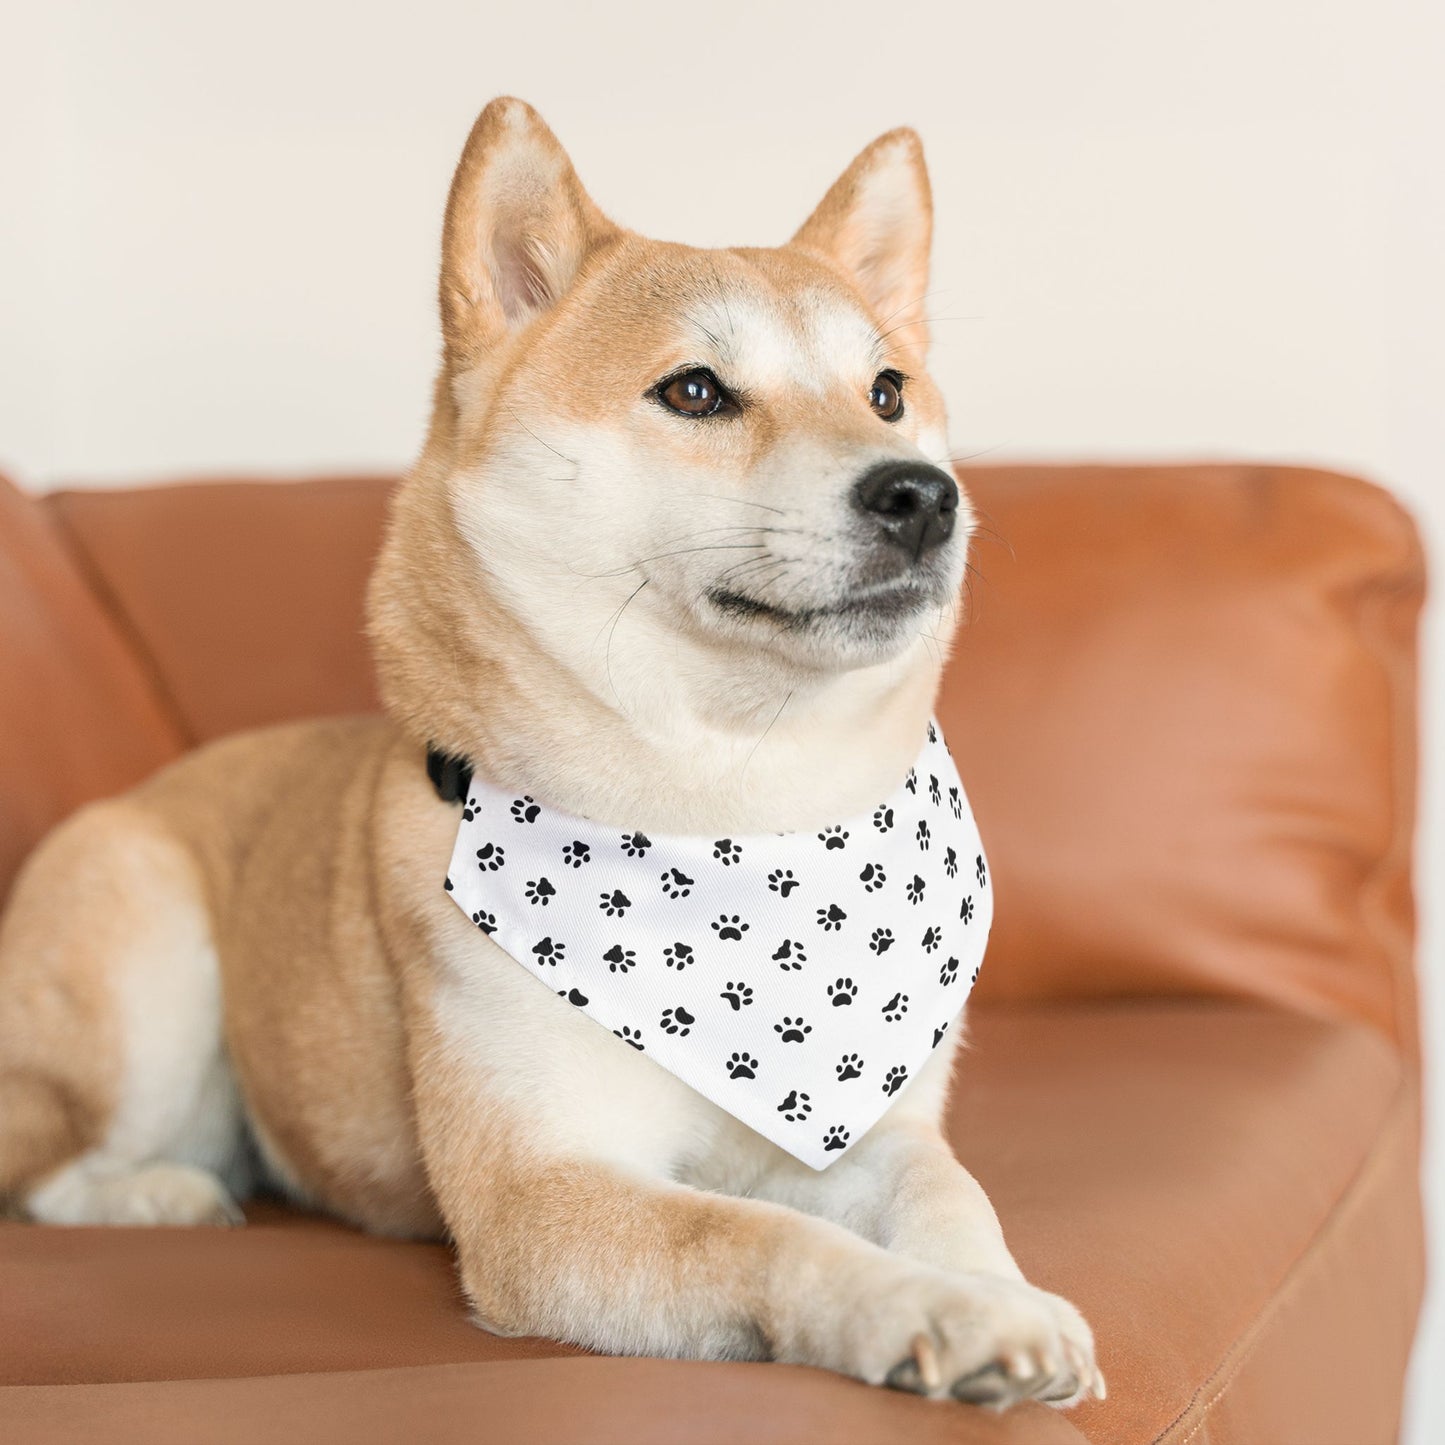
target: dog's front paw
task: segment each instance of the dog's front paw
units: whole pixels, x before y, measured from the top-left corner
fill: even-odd
[[[1064,1408],[1090,1395],[1104,1398],[1104,1380],[1095,1362],[1091,1330],[1076,1309],[1066,1301],[1018,1280],[984,1274],[948,1275],[919,1268],[861,1306],[855,1313],[850,1342],[854,1370],[861,1378],[911,1392],[1002,1408],[1031,1398]]]

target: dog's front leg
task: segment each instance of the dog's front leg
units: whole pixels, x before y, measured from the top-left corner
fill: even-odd
[[[965,1277],[992,1276],[1038,1298],[1054,1317],[1063,1358],[1049,1388],[1027,1391],[1056,1403],[1070,1403],[1091,1393],[1103,1398],[1105,1382],[1095,1363],[1092,1333],[1072,1303],[1028,1284],[1007,1246],[995,1210],[981,1186],[954,1157],[938,1126],[946,1090],[949,1060],[942,1052],[933,1058],[898,1105],[843,1157],[820,1173],[789,1160],[775,1169],[757,1192],[765,1197],[835,1222],[893,1253],[939,1271]],[[1005,1400],[1016,1397],[1018,1382],[1005,1367],[979,1380],[969,1398]]]

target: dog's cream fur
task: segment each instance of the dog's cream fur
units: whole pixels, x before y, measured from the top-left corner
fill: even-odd
[[[994,1403],[1103,1394],[1088,1327],[1070,1304],[1023,1282],[983,1191],[951,1156],[939,1132],[955,1029],[870,1135],[822,1173],[800,1165],[557,998],[470,925],[441,887],[459,814],[435,796],[422,764],[427,742],[469,758],[487,778],[598,819],[665,832],[808,829],[861,810],[889,792],[912,760],[951,634],[968,530],[966,501],[953,540],[912,564],[912,607],[874,605],[900,584],[859,572],[865,542],[847,498],[863,467],[892,458],[943,460],[945,413],[924,368],[930,193],[916,136],[896,130],[864,150],[788,246],[706,252],[647,240],[612,225],[587,198],[557,141],[528,106],[504,99],[484,110],[462,154],[447,209],[441,284],[444,355],[427,446],[396,500],[369,601],[387,719],[288,726],[216,742],[122,798],[87,807],[47,838],[22,873],[0,936],[0,1193],[33,1219],[56,1223],[230,1223],[258,1177],[376,1232],[451,1236],[478,1323],[500,1333],[545,1333],[607,1351],[800,1361],[920,1391]],[[736,415],[699,420],[669,413],[651,393],[660,378],[691,364],[707,365],[747,402]],[[903,417],[882,421],[867,400],[883,368],[907,374]],[[718,586],[755,599],[752,612],[716,606]]]

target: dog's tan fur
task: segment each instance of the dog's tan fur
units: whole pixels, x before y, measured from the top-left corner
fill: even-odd
[[[56,1222],[232,1222],[256,1175],[376,1232],[451,1236],[478,1323],[503,1333],[542,1332],[607,1350],[803,1361],[906,1388],[996,1403],[1103,1392],[1087,1326],[1070,1305],[1023,1282],[984,1194],[950,1155],[939,1132],[952,1036],[867,1137],[821,1174],[797,1163],[553,996],[470,924],[440,888],[458,818],[426,781],[426,744],[465,756],[489,779],[595,818],[665,832],[793,830],[855,813],[890,791],[911,761],[951,633],[966,530],[910,581],[926,601],[885,622],[863,600],[843,498],[862,467],[889,458],[941,459],[945,413],[924,366],[930,192],[916,136],[896,130],[864,150],[787,247],[709,252],[650,241],[615,226],[591,203],[552,133],[519,101],[486,108],[467,143],[447,204],[440,292],[444,356],[426,448],[396,499],[368,603],[386,719],[287,726],[222,741],[182,760],[124,798],[87,807],[48,838],[24,870],[0,933],[0,1192],[35,1219]],[[649,393],[671,371],[702,362],[730,378],[748,402],[736,416],[706,424],[668,414]],[[873,376],[885,366],[906,374],[904,416],[887,424],[866,403]],[[726,616],[708,589],[742,576],[766,615]]]

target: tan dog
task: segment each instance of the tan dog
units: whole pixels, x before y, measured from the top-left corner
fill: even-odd
[[[427,743],[471,760],[480,775],[584,816],[672,833],[809,829],[859,811],[898,785],[931,709],[964,562],[970,514],[944,471],[945,410],[923,367],[930,194],[917,137],[895,130],[864,150],[786,247],[708,251],[649,241],[611,224],[587,198],[557,140],[527,105],[503,99],[486,107],[465,147],[447,206],[440,294],[445,351],[426,448],[396,500],[368,604],[388,717],[276,728],[204,747],[123,798],[87,807],[49,836],[21,876],[0,937],[0,1192],[32,1219],[56,1223],[226,1223],[258,1178],[379,1233],[451,1236],[478,1324],[502,1334],[543,1333],[605,1351],[803,1362],[921,1392],[1000,1404],[1031,1396],[1065,1404],[1103,1388],[1088,1327],[1073,1306],[1024,1282],[983,1191],[952,1157],[939,1132],[955,1029],[869,1135],[825,1171],[807,1169],[553,995],[470,924],[441,889],[459,815],[427,781]],[[858,490],[886,462],[899,480],[881,501]]]

